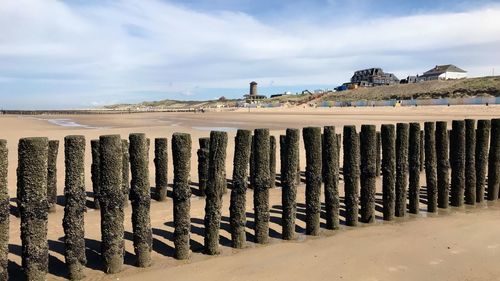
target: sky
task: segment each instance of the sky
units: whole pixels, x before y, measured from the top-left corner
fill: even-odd
[[[283,92],[333,88],[349,80],[355,70],[373,67],[380,67],[401,79],[411,75],[420,74],[439,64],[454,64],[468,71],[470,78],[500,73],[500,1],[474,0],[402,0],[398,1],[380,0],[174,0],[0,0],[0,109],[42,109],[87,108],[119,103],[132,103],[165,99],[196,100],[214,99],[219,97],[238,98],[248,93],[249,81],[259,82],[259,93],[268,95]]]

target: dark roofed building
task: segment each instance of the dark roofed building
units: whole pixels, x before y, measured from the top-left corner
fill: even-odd
[[[398,84],[399,80],[394,74],[390,73],[386,73],[380,68],[371,68],[369,69],[359,70],[355,72],[351,79],[351,83],[354,84],[367,87],[372,86],[389,85],[394,84]]]

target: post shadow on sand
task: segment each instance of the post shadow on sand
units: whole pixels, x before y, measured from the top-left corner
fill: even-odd
[[[53,275],[59,277],[67,279],[68,275],[66,270],[66,266],[64,262],[50,253],[51,252],[61,253],[61,246],[57,243],[63,243],[51,240],[48,240],[49,252],[48,269],[48,273]],[[23,272],[22,265],[16,263],[10,260],[9,259],[8,268],[9,276],[9,280],[26,280]],[[16,255],[20,257],[22,256],[22,249],[21,245],[9,244],[8,247],[10,253]],[[62,253],[64,256],[64,243],[62,246]]]
[[[174,247],[172,247],[163,242],[156,238],[154,236],[158,236],[170,241],[174,240],[173,239],[173,233],[162,229],[156,228],[152,228],[153,239],[152,244],[152,250],[159,254],[164,255],[162,256],[174,257],[175,251]]]
[[[277,224],[282,225],[282,206],[280,205],[273,205],[270,210],[270,215],[271,213],[270,220],[270,221]],[[296,224],[295,225],[295,232],[305,234],[305,228],[302,227]],[[272,216],[272,214],[276,214],[279,216]],[[281,238],[282,236],[278,237]]]
[[[425,186],[420,186],[419,195],[419,202],[426,205],[428,204],[427,187]]]
[[[93,191],[86,191],[86,207],[90,209],[91,208],[95,209],[95,205],[94,201],[96,200]]]
[[[203,237],[205,236],[204,220],[199,218],[191,218],[191,232],[200,236]],[[231,238],[223,235],[219,233],[219,244],[224,246],[231,247],[232,243]],[[226,230],[230,233],[230,227],[228,223],[222,222],[222,220],[221,219],[220,228],[221,229]],[[203,227],[201,227],[197,225],[201,225]]]
[[[202,253],[204,249],[204,246],[200,243],[190,238],[190,251],[198,253]],[[173,241],[173,232],[161,229],[156,229],[156,232],[157,230],[159,236],[165,237],[168,241]],[[204,229],[199,230],[201,229],[199,227],[193,231],[193,218],[191,218],[190,233],[193,233],[201,236],[204,237]],[[170,227],[174,228],[174,224],[173,221],[169,221],[164,223],[164,225]],[[166,247],[170,247],[172,250],[172,256],[174,256],[173,253],[175,253],[175,248],[168,246]],[[200,219],[195,219],[195,221],[202,220]]]
[[[221,216],[221,227],[224,227],[224,231],[225,230],[230,233],[230,218],[226,216]],[[255,237],[254,234],[246,230],[246,240],[247,242],[251,242],[255,241]],[[253,229],[254,225],[253,221],[249,221],[247,218],[245,228]],[[253,214],[246,212],[246,217],[248,218],[250,217],[249,214],[251,214],[251,219],[252,217],[253,219]],[[222,222],[224,222],[224,225],[222,225]]]
[[[25,280],[25,277],[23,273],[22,266],[22,265],[15,262],[10,259],[9,258],[8,265],[8,270],[9,280]],[[20,257],[21,257],[22,249],[20,245],[10,244],[8,245],[9,253]]]
[[[11,215],[18,218],[20,217],[19,214],[19,209],[17,205],[17,198],[11,198],[9,199],[10,205],[10,215]]]

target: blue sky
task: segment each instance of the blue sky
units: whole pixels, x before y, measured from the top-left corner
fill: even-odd
[[[84,108],[116,103],[125,103],[165,99],[212,99],[223,95],[234,99],[248,92],[248,83],[253,80],[259,82],[259,92],[266,94],[307,89],[331,88],[349,80],[354,70],[371,67],[382,67],[385,71],[394,73],[400,78],[424,72],[435,65],[452,63],[469,71],[469,76],[491,75],[493,68],[500,71],[500,1],[475,0],[471,1],[435,0],[403,1],[375,0],[312,0],[286,1],[242,0],[143,0],[139,1],[125,0],[2,0],[0,6],[0,108],[42,109],[55,108]]]

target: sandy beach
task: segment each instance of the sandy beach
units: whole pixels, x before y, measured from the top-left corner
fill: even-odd
[[[297,241],[287,242],[281,241],[281,191],[279,187],[270,190],[271,221],[269,246],[253,244],[253,217],[252,190],[247,192],[247,249],[237,250],[230,248],[229,218],[229,193],[224,195],[221,228],[221,255],[215,257],[204,255],[202,251],[203,238],[204,198],[193,196],[191,200],[191,248],[193,252],[189,261],[178,261],[173,258],[173,218],[171,198],[161,203],[153,201],[151,208],[151,222],[153,230],[153,266],[143,270],[134,266],[135,259],[132,242],[131,207],[126,207],[125,226],[126,265],[121,273],[107,276],[102,270],[99,254],[100,244],[99,212],[89,207],[85,217],[88,265],[85,273],[88,280],[251,280],[500,280],[498,261],[500,257],[500,202],[488,202],[479,206],[441,210],[436,214],[426,214],[425,205],[421,202],[419,215],[412,215],[389,223],[381,221],[381,202],[377,203],[377,222],[373,225],[361,225],[355,228],[343,226],[339,231],[330,231],[323,228],[319,237],[309,237],[304,234],[305,200],[303,183],[298,189]],[[328,108],[255,109],[230,112],[113,114],[95,115],[58,115],[22,116],[0,115],[1,139],[8,140],[9,156],[9,193],[12,199],[16,193],[17,142],[21,137],[42,136],[60,140],[58,163],[58,194],[62,197],[64,186],[64,137],[68,135],[84,135],[87,141],[86,156],[86,189],[91,192],[90,167],[90,140],[106,134],[119,134],[126,139],[130,133],[145,133],[152,140],[157,137],[170,137],[175,131],[192,134],[191,182],[196,189],[198,137],[208,137],[211,130],[227,131],[229,138],[226,163],[227,177],[231,178],[235,134],[237,129],[269,128],[272,135],[278,137],[288,128],[334,125],[338,133],[342,133],[342,126],[368,124],[377,125],[400,122],[422,122],[442,120],[447,121],[464,118],[487,119],[500,117],[500,106],[429,106],[424,107]],[[62,226],[63,206],[59,205],[56,213],[49,214],[49,233],[50,262],[48,280],[64,280],[67,276],[64,261],[64,247]],[[9,269],[14,281],[20,276],[21,252],[18,217],[11,216]],[[150,184],[154,187],[154,151],[150,149]],[[301,171],[305,168],[305,152],[301,141]],[[169,183],[172,184],[172,161],[169,147]],[[381,199],[381,178],[377,179],[377,199]],[[422,195],[425,195],[425,173],[421,177]],[[343,195],[343,181],[340,181],[340,195]],[[278,145],[277,172],[280,170]],[[326,221],[322,218],[322,228]],[[90,207],[92,198],[88,197]]]

